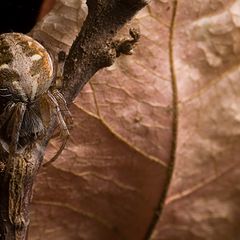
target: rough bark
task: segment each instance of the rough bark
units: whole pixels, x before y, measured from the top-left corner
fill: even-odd
[[[147,4],[147,1],[141,0],[117,0],[113,1],[103,0],[88,0],[89,14],[78,36],[74,42],[67,58],[64,70],[64,83],[62,91],[66,99],[68,104],[70,104],[82,88],[98,70],[107,66],[111,65],[119,54],[119,45],[113,39],[119,29],[129,20],[142,8]],[[56,119],[53,117],[49,128],[44,138],[27,146],[21,154],[17,154],[10,156],[2,151],[0,163],[0,240],[22,240],[27,239],[27,230],[29,223],[29,207],[34,179],[40,167],[48,141],[50,140],[56,125]],[[127,40],[128,44],[132,40]]]

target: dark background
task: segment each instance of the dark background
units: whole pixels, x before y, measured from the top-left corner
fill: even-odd
[[[9,32],[20,32],[25,33],[29,32],[34,25],[39,11],[42,0],[1,0],[0,9],[0,33]]]

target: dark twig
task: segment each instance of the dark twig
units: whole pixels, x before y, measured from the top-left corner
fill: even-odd
[[[63,93],[67,101],[70,102],[76,97],[82,88],[97,71],[102,68],[107,67],[113,64],[119,52],[114,43],[113,38],[121,27],[135,15],[137,11],[144,7],[147,3],[147,1],[141,0],[114,0],[110,1],[106,0],[90,0],[87,2],[89,9],[89,13],[80,33],[74,42],[71,48],[65,64],[64,73],[64,80]]]

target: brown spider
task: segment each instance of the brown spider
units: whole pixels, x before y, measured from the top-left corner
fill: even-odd
[[[57,89],[51,90],[54,78],[53,64],[50,56],[44,47],[39,43],[30,37],[26,35],[18,33],[7,33],[0,35],[0,144],[4,150],[11,154],[19,153],[29,144],[36,140],[41,138],[49,126],[50,120],[53,114],[57,117],[63,141],[61,146],[53,158],[47,164],[51,163],[59,156],[65,145],[69,135],[68,128],[66,122],[71,122],[71,116],[63,96]]]

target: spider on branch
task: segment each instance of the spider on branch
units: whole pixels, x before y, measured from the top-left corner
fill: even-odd
[[[27,145],[43,137],[49,126],[52,117],[56,116],[62,139],[62,143],[59,149],[55,155],[47,164],[54,161],[60,154],[63,150],[69,136],[68,123],[72,122],[71,115],[67,107],[63,96],[54,86],[54,76],[55,74],[52,60],[46,49],[37,41],[26,35],[18,33],[8,33],[0,35],[0,144],[3,149],[10,154],[20,153]]]

